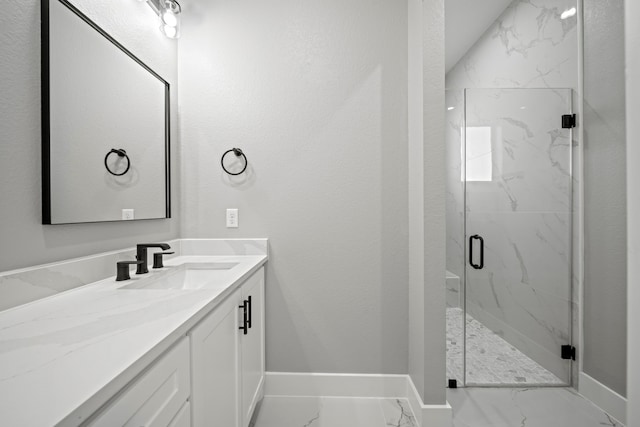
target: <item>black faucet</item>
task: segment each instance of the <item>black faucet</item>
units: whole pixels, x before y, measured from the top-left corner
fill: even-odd
[[[148,273],[147,256],[147,248],[159,248],[165,251],[170,249],[170,245],[166,243],[145,243],[143,244],[138,244],[136,247],[136,259],[139,261],[143,261],[142,263],[137,265],[136,274],[144,274]]]
[[[139,266],[144,261],[121,261],[117,262],[117,274],[116,281],[122,281],[130,279],[129,266],[135,264]]]

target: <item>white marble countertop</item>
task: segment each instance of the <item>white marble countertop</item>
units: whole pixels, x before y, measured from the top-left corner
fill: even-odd
[[[10,426],[75,426],[82,422],[182,336],[267,261],[267,255],[235,256],[180,256],[165,262],[168,269],[152,271],[141,279],[132,274],[132,280],[119,282],[113,277],[12,309],[0,313],[0,424]],[[195,290],[137,289],[117,289],[133,282],[162,275],[177,265],[195,262],[238,262],[237,266],[216,274],[216,286]]]

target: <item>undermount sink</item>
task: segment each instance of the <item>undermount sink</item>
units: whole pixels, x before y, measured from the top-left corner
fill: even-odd
[[[224,276],[224,274],[239,264],[236,262],[212,262],[210,263],[198,263],[186,264],[176,267],[168,267],[170,270],[158,278],[146,277],[138,280],[117,289],[125,290],[130,289],[153,289],[190,290],[214,288],[217,286],[226,286],[226,281],[220,282],[218,279]]]

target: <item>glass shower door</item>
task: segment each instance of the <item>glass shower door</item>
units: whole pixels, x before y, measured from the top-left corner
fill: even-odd
[[[572,220],[571,129],[562,128],[562,115],[571,114],[572,94],[571,89],[466,89],[465,94],[465,122],[464,173],[461,178],[465,183],[465,235],[466,239],[465,294],[465,385],[561,385],[570,383],[571,362],[561,358],[561,346],[571,344],[571,246]]]

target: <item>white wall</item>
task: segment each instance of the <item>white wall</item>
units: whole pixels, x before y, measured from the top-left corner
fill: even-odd
[[[627,302],[628,312],[628,349],[627,394],[628,402],[627,427],[640,427],[640,366],[637,362],[640,358],[640,310],[636,309],[640,306],[640,187],[640,168],[629,167],[627,171],[627,219],[628,229],[627,233],[628,257],[628,298]],[[630,143],[626,147],[627,157],[631,163],[640,157],[640,130],[637,119],[640,115],[640,52],[637,48],[640,44],[640,4],[635,0],[625,0],[626,89],[626,118],[627,139]]]
[[[407,317],[408,257],[407,202],[407,3],[382,0],[327,1],[293,0],[256,1],[202,0],[183,3],[183,32],[179,43],[181,139],[183,154],[183,228],[185,237],[269,237],[271,258],[267,271],[267,370],[274,371],[381,373],[407,373]],[[241,147],[249,159],[248,177],[233,180],[224,175],[219,164],[221,153],[232,147]],[[225,229],[225,208],[239,208],[239,229]]]
[[[178,212],[174,208],[174,219],[137,222],[42,226],[41,211],[41,128],[40,75],[40,0],[11,1],[0,16],[0,91],[2,98],[0,105],[0,181],[2,185],[0,209],[0,271],[35,265],[129,246],[142,241],[162,241],[177,237],[179,230]],[[172,100],[175,113],[177,102],[177,44],[163,36],[158,29],[157,18],[146,4],[130,1],[114,3],[77,0],[74,4],[142,59],[173,85]],[[177,132],[172,134],[173,182],[174,207],[180,204],[178,191]],[[174,113],[173,122],[175,130],[176,118]]]
[[[624,53],[624,0],[584,0],[584,116],[582,122],[584,126],[584,199],[585,221],[584,298],[584,350],[583,369],[585,373],[624,396],[626,392],[626,294],[627,288],[626,261],[626,159],[625,114]]]

